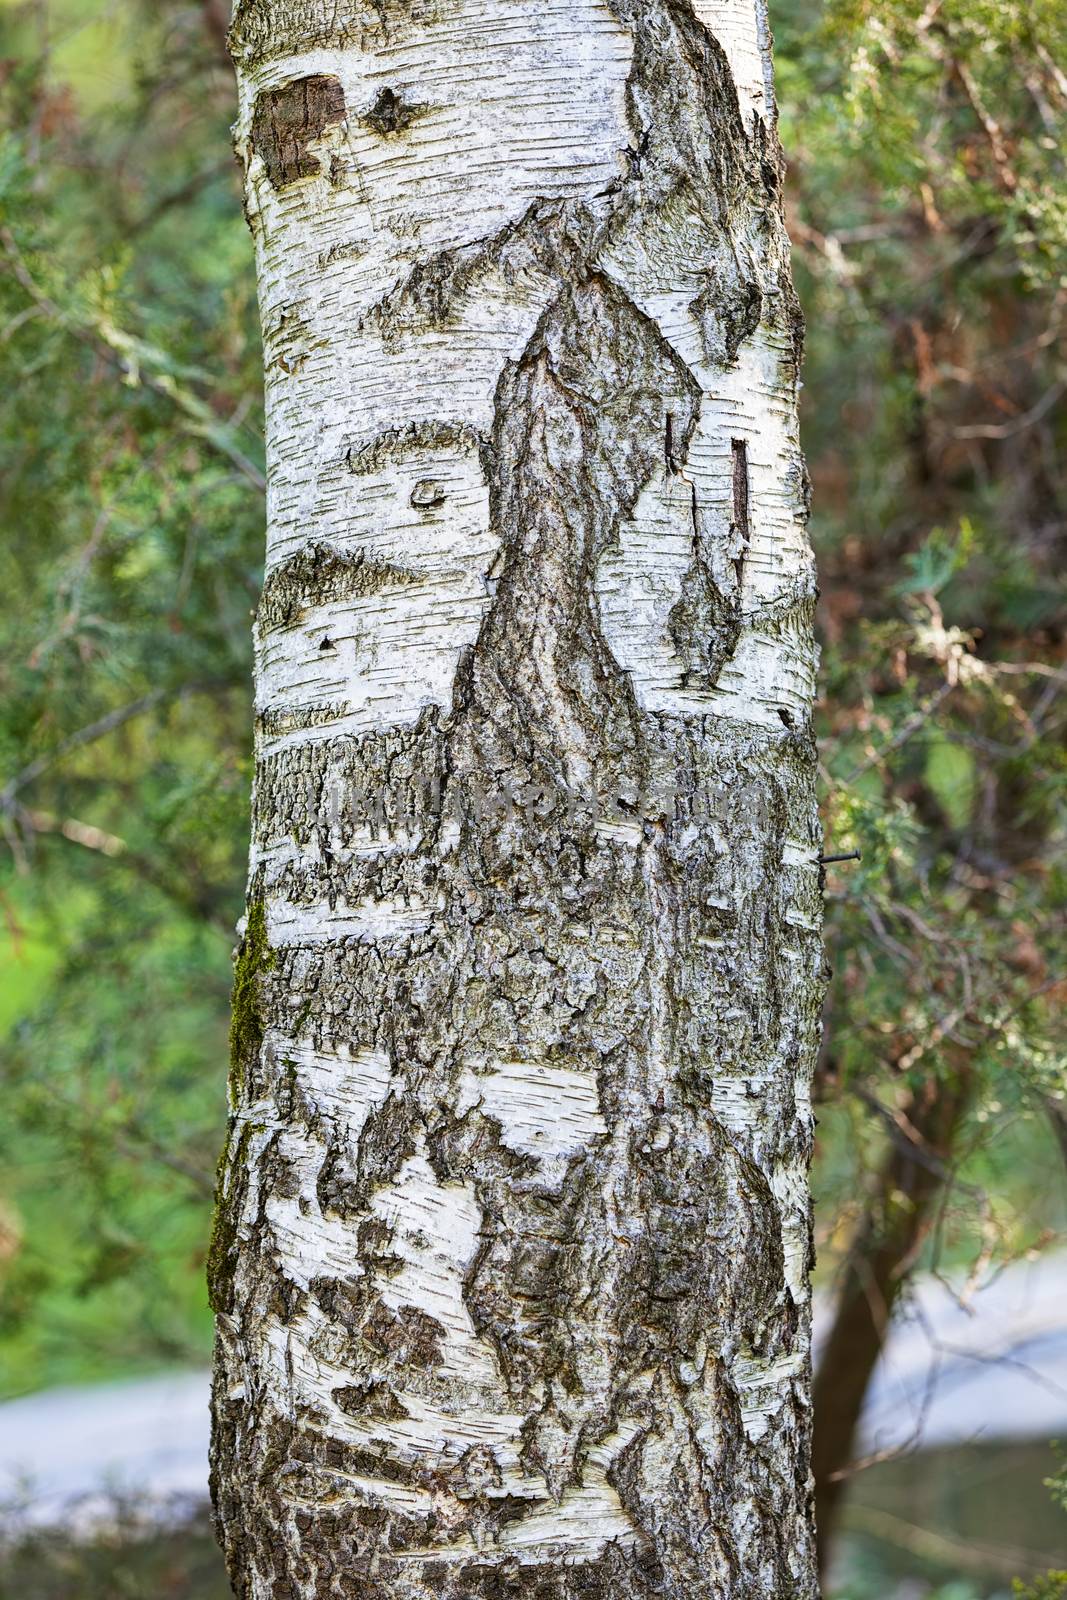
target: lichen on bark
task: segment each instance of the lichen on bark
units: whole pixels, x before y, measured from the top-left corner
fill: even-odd
[[[815,1589],[808,1464],[809,1076],[818,1029],[821,915],[811,716],[813,580],[795,410],[799,347],[759,7],[665,0],[583,0],[569,7],[503,0],[384,3],[340,19],[332,7],[244,0],[233,29],[243,108],[238,123],[266,328],[289,330],[267,377],[271,487],[267,580],[257,622],[257,750],[250,908],[235,994],[240,1066],[222,1196],[212,1493],[235,1592],[252,1600],[370,1599],[809,1600]],[[329,69],[351,113],[308,182],[277,185],[254,130],[285,85]],[[702,12],[729,23],[721,46]]]

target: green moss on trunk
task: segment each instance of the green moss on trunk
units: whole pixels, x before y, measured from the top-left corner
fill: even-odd
[[[230,1063],[229,1088],[231,1107],[236,1109],[243,1092],[249,1068],[258,1057],[264,1034],[259,988],[260,975],[274,968],[276,957],[268,942],[264,901],[261,893],[249,898],[245,932],[237,951],[235,963],[230,1034]]]

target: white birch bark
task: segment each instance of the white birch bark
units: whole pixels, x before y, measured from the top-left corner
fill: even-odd
[[[248,910],[236,970],[230,1122],[210,1269],[218,1325],[212,1489],[235,1592],[250,1599],[781,1600],[815,1595],[808,1461],[809,1080],[819,1013],[821,894],[811,735],[813,582],[795,404],[800,336],[782,220],[767,21],[760,0],[241,0],[231,38],[241,97],[236,133],[256,251],[266,362],[269,479],[267,572],[256,624],[257,758]]]

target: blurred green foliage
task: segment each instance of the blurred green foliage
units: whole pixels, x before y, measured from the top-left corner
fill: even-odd
[[[1067,1570],[1050,1569],[1039,1577],[1032,1585],[1017,1579],[1012,1591],[1018,1600],[1064,1600],[1067,1595]],[[1063,1512],[1067,1512],[1067,1464],[1062,1459],[1059,1471],[1044,1481],[1054,1500]]]
[[[1063,1226],[1064,1003],[1065,636],[1064,318],[1067,313],[1067,10],[1055,0],[808,0],[775,13],[784,139],[791,158],[790,222],[809,333],[803,428],[814,484],[813,535],[821,568],[823,661],[821,720],[826,826],[831,849],[863,848],[862,866],[833,870],[828,882],[829,938],[834,969],[817,1094],[821,1101],[816,1229],[824,1273],[833,1270],[866,1203],[887,1120],[924,1081],[967,1075],[971,1105],[920,1262],[977,1267],[1042,1244]]]
[[[220,1600],[228,1600],[232,1594],[212,1530],[203,1514],[194,1517],[178,1514],[175,1528],[146,1527],[139,1509],[118,1504],[108,1522],[80,1538],[62,1530],[25,1527],[10,1535],[0,1573],[0,1600],[100,1600]]]
[[[249,621],[262,563],[260,374],[251,253],[228,148],[233,77],[200,12],[167,5],[69,3],[4,7],[0,75],[0,461],[2,468],[0,779],[4,863],[0,871],[4,1131],[0,1139],[0,1363],[5,1391],[204,1356],[210,1335],[202,1276],[206,1221],[223,1112],[230,946],[243,875],[251,714]]]
[[[1017,1594],[1036,1600],[1046,1600],[1047,1565],[1062,1553],[1064,1529],[1061,1511],[1043,1490],[1052,1456],[1047,1443],[975,1443],[925,1450],[918,1454],[879,1463],[857,1477],[844,1520],[843,1559],[835,1565],[845,1578],[832,1592],[835,1600],[883,1600],[898,1593],[931,1600],[1006,1600]]]
[[[212,1171],[223,1128],[231,932],[243,887],[251,723],[249,618],[262,564],[262,419],[252,257],[228,143],[234,93],[214,1],[4,0],[0,54],[0,586],[0,946],[6,977],[0,1008],[0,1366],[6,1391],[206,1357],[210,1328],[203,1281]],[[1055,1020],[1064,1000],[1065,624],[1064,321],[1067,316],[1067,9],[1055,0],[802,0],[774,8],[797,276],[809,323],[804,427],[815,491],[812,530],[822,572],[823,697],[819,709],[828,850],[863,849],[862,864],[828,869],[832,983],[818,1084],[817,1230],[823,1274],[830,1276],[864,1208],[892,1118],[915,1085],[967,1073],[971,1106],[916,1264],[985,1270],[1056,1237],[1064,1222],[1065,1048]]]

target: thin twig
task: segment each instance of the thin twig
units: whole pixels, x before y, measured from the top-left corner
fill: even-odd
[[[142,364],[153,361],[164,368],[168,363],[164,354],[103,320],[91,325],[80,322],[42,291],[30,271],[11,231],[6,227],[0,227],[0,247],[6,255],[14,276],[33,301],[60,325],[94,350],[123,374],[127,382],[138,383],[167,398],[186,418],[190,431],[203,438],[228,459],[248,481],[261,491],[266,490],[266,479],[260,470],[229,437],[229,430],[204,400],[179,384],[169,371],[154,372]]]
[[[51,750],[42,754],[10,778],[0,793],[0,813],[10,812],[18,793],[59,762],[75,751],[105,736],[169,698],[180,700],[192,694],[211,691],[227,686],[221,680],[179,686],[175,689],[157,689],[124,706],[115,709],[67,737]]]
[[[104,830],[75,818],[60,818],[48,812],[34,810],[23,813],[35,832],[59,833],[70,842],[114,858],[124,853],[128,847],[125,840]]]
[[[1014,1578],[1022,1570],[1028,1575],[1035,1575],[1046,1564],[1031,1552],[1000,1546],[985,1546],[955,1538],[915,1525],[882,1510],[852,1503],[844,1511],[844,1521],[860,1532],[866,1532],[933,1562],[983,1576],[994,1570],[1006,1578]]]
[[[885,758],[908,742],[937,711],[956,685],[947,681],[920,706],[917,712],[909,718],[887,744],[871,753],[863,762],[849,773],[843,781],[843,786],[849,786],[873,767],[883,762]]]
[[[951,430],[952,436],[958,439],[978,439],[1001,440],[1013,437],[1034,425],[1046,415],[1067,390],[1067,380],[1058,380],[1030,410],[1007,424],[980,424],[955,427]]]

